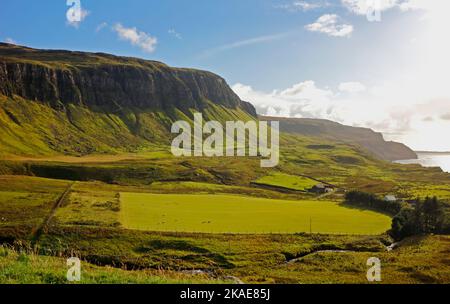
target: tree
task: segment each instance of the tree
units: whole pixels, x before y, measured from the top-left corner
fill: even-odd
[[[415,227],[415,210],[411,208],[404,208],[392,219],[392,227],[390,233],[394,239],[399,240],[409,236],[411,236],[417,233],[417,227]]]
[[[435,233],[439,232],[442,228],[444,221],[444,212],[442,204],[440,204],[436,197],[431,198],[427,197],[422,205],[422,209],[423,225],[422,229],[424,233]]]
[[[449,229],[446,225],[447,217],[446,219],[443,203],[439,202],[436,197],[431,198],[427,197],[423,201],[417,198],[414,203],[414,209],[410,208],[402,208],[400,212],[393,218],[391,231],[390,232],[394,239],[399,240],[405,237],[423,233],[445,233]]]

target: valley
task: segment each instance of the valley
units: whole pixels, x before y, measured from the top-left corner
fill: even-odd
[[[400,143],[386,142],[381,135],[368,129],[350,127],[327,121],[308,119],[280,119],[279,163],[275,168],[261,166],[263,155],[236,157],[173,156],[170,144],[176,135],[170,132],[172,123],[181,119],[194,126],[194,113],[202,113],[204,120],[257,122],[274,118],[257,116],[252,104],[239,99],[222,78],[209,72],[168,67],[164,63],[97,53],[39,50],[0,43],[0,283],[65,283],[65,258],[75,256],[83,260],[83,283],[335,283],[366,283],[366,260],[374,255],[383,261],[383,283],[450,283],[449,235],[415,234],[395,241],[389,232],[394,216],[378,209],[350,206],[345,199],[350,190],[373,194],[380,198],[393,196],[409,210],[417,197],[436,196],[442,202],[448,226],[450,195],[450,175],[437,168],[424,168],[417,164],[401,165],[391,161],[417,157],[413,151]],[[386,247],[398,240],[400,244],[390,252]]]

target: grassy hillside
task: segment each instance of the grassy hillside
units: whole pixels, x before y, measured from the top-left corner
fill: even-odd
[[[334,141],[357,145],[379,158],[391,161],[395,160],[410,159],[417,159],[417,154],[404,144],[395,142],[385,141],[382,134],[367,128],[346,126],[336,122],[321,119],[299,118],[278,118],[261,116],[260,119],[265,120],[273,120],[275,119],[280,121],[280,130],[287,133],[296,134],[334,140]],[[332,150],[334,146],[325,145],[320,146],[315,146],[316,149]]]
[[[221,122],[232,120],[248,121],[256,118],[255,110],[249,103],[241,101],[221,77],[210,72],[191,69],[174,68],[158,62],[126,57],[121,57],[100,53],[90,53],[55,50],[41,50],[0,43],[0,130],[3,135],[0,141],[0,156],[9,155],[35,156],[63,154],[68,155],[85,155],[95,153],[135,152],[157,145],[167,146],[171,140],[170,128],[173,122],[179,120],[191,121],[195,112],[202,112],[205,120],[217,120]]]
[[[17,96],[13,99],[0,95],[0,130],[2,134],[0,141],[0,156],[4,157],[17,155],[28,156],[49,156],[61,154],[71,155],[106,154],[113,154],[153,149],[157,146],[167,147],[171,141],[170,127],[173,122],[179,120],[184,120],[192,123],[192,118],[177,110],[172,110],[164,112],[129,108],[113,113],[109,113],[101,109],[97,111],[81,106],[70,104],[63,110],[57,110],[41,103],[22,99]],[[241,109],[228,109],[222,106],[210,103],[210,107],[203,113],[205,120],[217,120],[221,121],[234,120],[247,120],[255,119]]]

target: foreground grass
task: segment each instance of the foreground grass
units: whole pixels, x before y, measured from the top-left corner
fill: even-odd
[[[131,231],[87,229],[83,230],[66,228],[48,232],[40,244],[42,251],[48,252],[53,247],[53,254],[68,256],[76,254],[84,260],[104,267],[96,266],[83,262],[83,283],[171,283],[222,282],[227,278],[235,277],[246,283],[292,283],[296,284],[323,283],[366,283],[367,259],[371,257],[377,257],[381,260],[382,274],[382,283],[433,283],[446,284],[450,283],[450,265],[449,260],[450,236],[423,236],[406,239],[395,250],[388,252],[381,241],[386,242],[381,237],[364,237],[312,235],[230,235],[206,234],[160,234]],[[5,283],[65,283],[65,260],[60,258],[37,256],[25,256],[14,253],[0,256],[0,282]],[[187,275],[186,271],[196,270],[197,276]]]
[[[380,234],[389,229],[391,221],[389,217],[375,212],[346,208],[335,202],[306,200],[302,201],[294,201],[272,200],[242,196],[222,195],[180,195],[135,193],[121,192],[120,196],[121,202],[120,221],[125,228],[154,231],[173,231],[227,233],[267,233],[278,232],[285,233],[308,232],[346,234]]]
[[[30,253],[21,253],[9,248],[0,246],[0,284],[68,284],[66,276],[68,268],[65,258],[42,256]],[[207,275],[191,275],[173,271],[153,270],[128,271],[111,267],[102,267],[93,265],[86,262],[82,262],[81,267],[81,281],[76,283],[85,284],[186,284],[209,283],[232,283],[232,281],[223,279],[215,279]]]
[[[367,258],[374,256],[381,258],[383,283],[449,283],[449,237],[433,236],[413,238],[405,241],[393,252],[385,252],[389,239],[385,236],[302,234],[217,234],[154,232],[124,229],[119,224],[122,205],[118,202],[117,192],[162,191],[194,193],[201,189],[212,198],[222,195],[225,189],[235,194],[254,193],[259,196],[272,195],[269,190],[248,188],[248,192],[239,193],[245,188],[199,183],[172,182],[140,186],[109,185],[97,182],[79,182],[74,186],[70,195],[44,230],[36,245],[39,256],[20,257],[14,253],[0,256],[1,283],[54,282],[54,277],[64,280],[66,267],[64,259],[54,257],[80,256],[87,264],[84,268],[93,269],[91,282],[87,272],[86,282],[107,283],[163,282],[204,280],[205,274],[193,277],[186,275],[185,271],[200,270],[207,274],[206,280],[234,276],[248,283],[366,283]],[[0,242],[14,245],[16,249],[29,248],[31,231],[47,215],[53,200],[64,191],[69,182],[22,176],[0,176],[0,191],[5,194],[1,203],[3,212],[11,212],[0,228]],[[34,208],[32,200],[25,200],[22,193],[53,194],[42,201],[40,209]],[[51,269],[60,269],[56,264],[42,264],[45,259],[58,262],[63,268],[56,276]],[[296,204],[293,196],[285,203]],[[245,220],[252,220],[254,216],[250,214]],[[210,199],[209,203],[214,204],[216,200]],[[331,252],[322,250],[336,250]]]

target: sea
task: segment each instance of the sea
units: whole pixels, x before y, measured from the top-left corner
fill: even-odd
[[[446,153],[434,152],[417,152],[418,159],[401,160],[395,162],[402,164],[419,164],[425,167],[440,167],[444,171],[450,173],[450,152]]]

